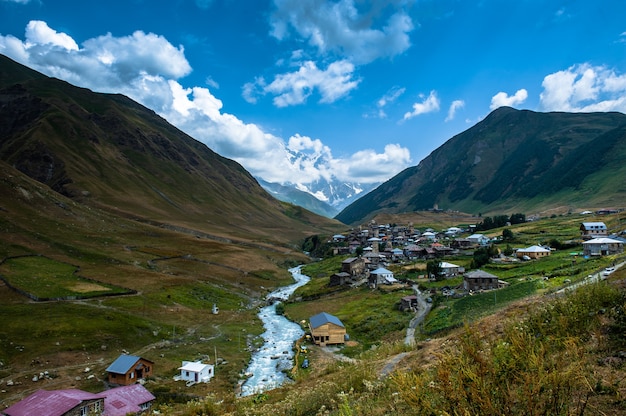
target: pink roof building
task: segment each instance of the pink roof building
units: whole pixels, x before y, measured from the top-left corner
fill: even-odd
[[[48,391],[44,390],[39,390],[16,404],[0,411],[0,415],[11,416],[79,416],[96,414],[106,416],[125,416],[129,414],[137,414],[149,409],[156,397],[140,384],[126,386],[122,386],[95,394],[76,389]]]
[[[0,413],[7,416],[29,416],[38,415],[55,416],[78,415],[96,414],[101,412],[104,407],[104,393],[95,394],[76,389],[69,389],[65,390],[57,390],[53,391],[39,390],[21,401],[1,411]]]

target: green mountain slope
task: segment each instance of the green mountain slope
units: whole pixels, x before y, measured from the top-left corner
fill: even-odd
[[[352,224],[362,222],[380,213],[398,213],[429,209],[435,207],[477,213],[544,210],[561,206],[573,208],[623,205],[626,189],[623,179],[626,175],[626,166],[622,163],[626,155],[626,115],[619,113],[541,113],[504,107],[496,110],[478,124],[449,140],[414,167],[408,168],[343,210],[336,218],[345,223]]]
[[[76,201],[111,211],[124,216],[206,230],[225,235],[293,242],[324,227],[336,228],[339,224],[272,198],[242,166],[213,152],[206,146],[172,126],[154,112],[121,95],[99,94],[41,75],[0,55],[0,159],[32,178],[46,184],[53,190]]]

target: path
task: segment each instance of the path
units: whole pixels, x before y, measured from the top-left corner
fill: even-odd
[[[407,329],[407,333],[405,339],[405,344],[411,346],[415,345],[415,331],[417,327],[425,318],[430,311],[432,306],[431,304],[425,301],[423,296],[419,290],[417,285],[414,285],[413,288],[416,294],[418,306],[415,316],[411,320]]]

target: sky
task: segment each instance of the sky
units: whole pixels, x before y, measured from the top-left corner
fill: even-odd
[[[46,0],[0,0],[0,53],[41,72],[98,92],[122,93],[148,107],[219,154],[237,161],[254,175],[271,182],[306,184],[321,179],[363,183],[379,183],[418,163],[451,137],[468,129],[501,105],[536,111],[626,111],[626,0],[139,0],[76,1]]]

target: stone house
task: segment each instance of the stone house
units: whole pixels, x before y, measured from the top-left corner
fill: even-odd
[[[623,243],[618,240],[606,237],[601,238],[596,238],[583,242],[583,254],[587,256],[601,256],[617,254],[623,252]]]
[[[580,226],[581,235],[583,239],[590,239],[598,237],[604,237],[608,236],[608,231],[606,226],[604,222],[583,222]]]
[[[463,286],[466,291],[474,291],[485,290],[498,289],[505,282],[500,282],[498,277],[487,272],[480,270],[464,273],[464,279]]]

